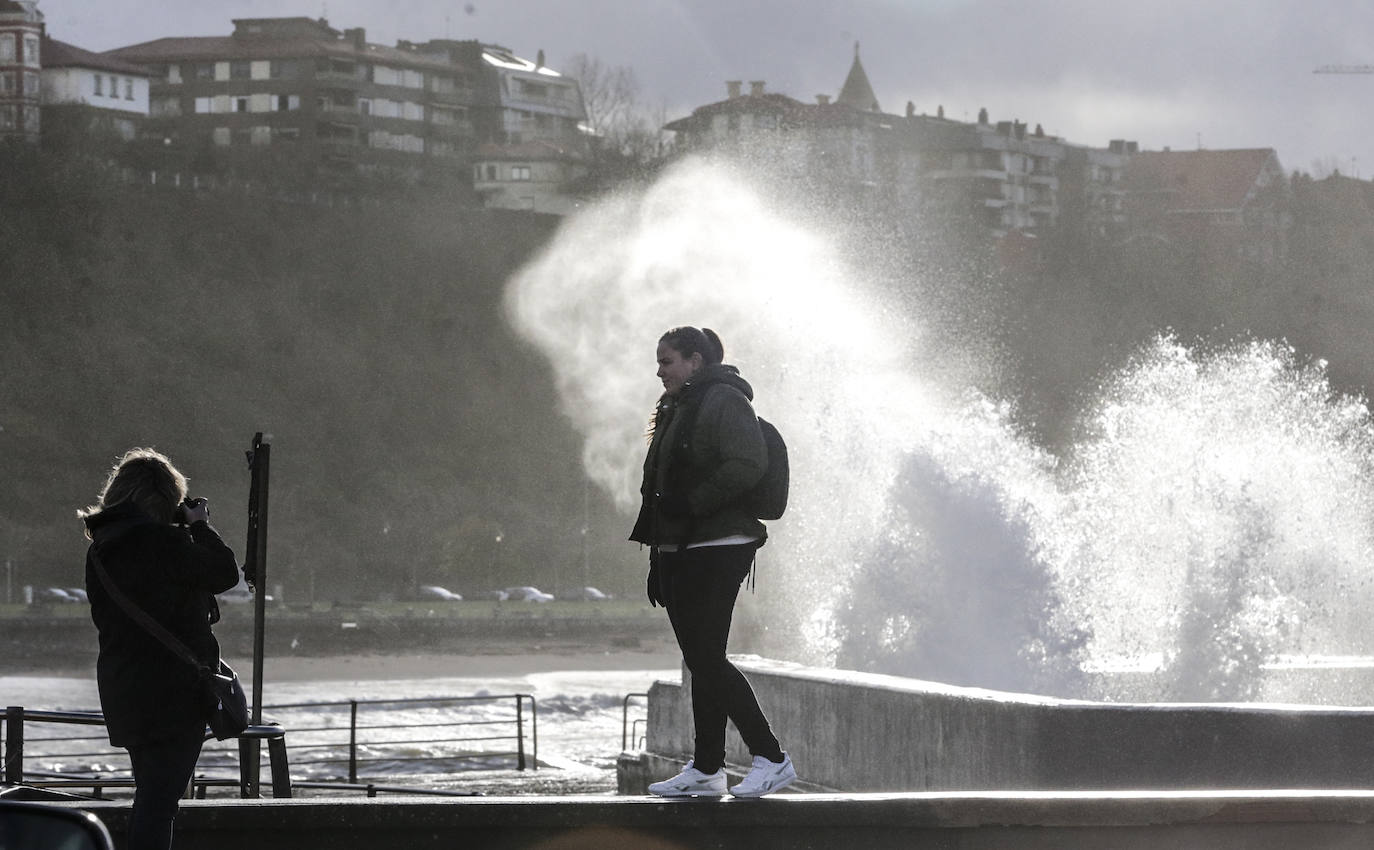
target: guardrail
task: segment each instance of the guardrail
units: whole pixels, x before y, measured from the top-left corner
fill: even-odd
[[[94,796],[101,798],[106,788],[131,787],[134,781],[114,776],[125,771],[111,762],[128,763],[127,753],[109,746],[105,735],[58,735],[30,738],[25,727],[30,723],[105,727],[102,713],[26,709],[21,706],[8,706],[4,715],[4,764],[3,781],[6,786],[25,785],[42,788],[90,788]],[[239,754],[239,778],[195,777],[190,791],[203,798],[208,786],[237,786],[244,797],[256,795],[256,781],[245,768],[249,761],[243,757],[256,742],[266,740],[268,745],[273,797],[288,798],[292,795],[285,741],[286,730],[279,725],[249,726],[237,739]],[[65,745],[100,746],[98,750],[86,751],[66,749],[59,757],[69,759],[105,759],[107,769],[90,771],[83,775],[43,771],[25,771],[25,752],[29,742],[61,742]]]
[[[348,784],[358,784],[361,771],[370,765],[443,760],[466,761],[514,758],[516,769],[538,768],[538,741],[537,706],[531,694],[507,694],[457,697],[357,700],[279,704],[263,707],[291,722],[294,752],[306,755],[295,759],[296,767],[346,766]],[[496,710],[508,703],[511,713],[495,716],[452,716],[454,707],[486,704]],[[385,716],[396,711],[429,715],[400,722]],[[346,713],[348,722],[329,722],[329,715]],[[290,720],[295,711],[315,718],[311,720]],[[367,714],[383,713],[382,722],[370,722]],[[424,755],[415,755],[421,744],[428,750]],[[526,725],[529,729],[530,748],[526,748]]]
[[[638,744],[639,749],[645,748],[643,743],[647,729],[644,734],[639,731],[642,723],[647,728],[647,717],[635,718],[633,722],[629,722],[629,706],[632,698],[641,698],[645,700],[645,709],[647,713],[647,705],[648,693],[635,692],[627,694],[624,698],[622,704],[622,743],[621,748],[622,752],[629,750],[628,744],[632,741]]]
[[[190,791],[203,799],[208,787],[239,786],[241,797],[256,797],[256,741],[267,739],[273,797],[290,797],[292,788],[327,788],[365,791],[369,796],[401,788],[367,780],[394,777],[400,764],[459,762],[513,763],[516,770],[538,769],[538,707],[530,693],[476,696],[289,703],[264,706],[275,718],[271,725],[249,727],[237,742],[238,779],[197,776]],[[42,711],[9,706],[4,717],[4,784],[52,788],[88,788],[99,799],[105,790],[133,785],[126,752],[108,745],[106,735],[57,734],[26,738],[25,723],[104,726],[100,712]],[[316,778],[292,782],[287,766],[285,728],[291,729],[294,769]],[[201,756],[233,756],[233,743],[210,741]],[[26,747],[29,760],[61,764],[59,770],[25,771]],[[332,766],[338,767],[335,779],[316,781]],[[467,796],[470,792],[437,791],[433,793]],[[85,769],[74,772],[67,767],[74,762]]]

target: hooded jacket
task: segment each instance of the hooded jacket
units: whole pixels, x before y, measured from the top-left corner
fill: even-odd
[[[766,526],[738,503],[748,490],[763,477],[767,464],[767,449],[751,404],[754,394],[751,386],[732,365],[714,365],[703,368],[687,383],[676,397],[664,395],[656,408],[653,434],[644,464],[641,510],[629,539],[654,546],[698,542],[740,535],[766,540]],[[685,499],[687,515],[666,516],[660,508],[667,495]],[[690,422],[687,434],[681,426]]]
[[[97,683],[110,743],[126,747],[202,733],[206,714],[198,685],[199,672],[123,611],[93,567],[96,552],[107,575],[126,597],[188,646],[205,665],[215,670],[219,660],[219,645],[211,631],[212,613],[217,611],[212,595],[232,588],[238,582],[238,566],[233,553],[209,524],[201,521],[185,528],[157,522],[130,502],[119,503],[86,518],[86,524],[93,540],[86,557],[86,584],[92,619],[99,633]]]

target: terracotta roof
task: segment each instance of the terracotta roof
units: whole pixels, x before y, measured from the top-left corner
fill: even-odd
[[[211,36],[207,37],[169,37],[109,50],[104,55],[145,65],[179,61],[209,61],[298,58],[316,56],[335,56],[381,62],[392,65],[452,72],[463,69],[444,58],[369,43],[359,52],[348,39],[290,38]]]
[[[806,105],[801,102],[786,95],[775,93],[766,93],[761,95],[744,95],[705,105],[694,109],[690,116],[665,124],[663,128],[673,131],[692,129],[698,121],[717,114],[771,114],[783,115]]]
[[[478,146],[475,152],[475,160],[547,160],[582,159],[580,153],[566,146],[543,140],[537,140],[518,144],[499,145],[492,143],[486,143]]]
[[[43,68],[76,67],[108,71],[133,76],[148,77],[148,70],[141,66],[80,48],[44,35],[40,50],[41,61]]]
[[[1126,171],[1125,179],[1127,190],[1144,193],[1169,193],[1172,197],[1169,207],[1176,211],[1193,211],[1238,209],[1243,206],[1270,162],[1277,168],[1277,157],[1272,148],[1254,149],[1181,151],[1146,151],[1131,156]]]

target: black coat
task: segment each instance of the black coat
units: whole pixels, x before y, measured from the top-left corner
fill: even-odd
[[[103,510],[85,520],[93,540],[86,561],[86,584],[93,620],[99,633],[98,688],[110,743],[124,747],[202,734],[206,711],[200,700],[197,669],[178,656],[126,613],[109,593],[93,567],[92,553],[97,552],[108,576],[129,599],[188,646],[212,670],[219,661],[219,646],[211,631],[211,614],[215,609],[213,594],[233,588],[240,576],[234,554],[209,524],[201,522],[186,528],[158,523],[127,502]]]

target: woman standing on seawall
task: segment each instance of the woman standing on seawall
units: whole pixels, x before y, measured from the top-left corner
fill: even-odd
[[[789,756],[783,752],[746,678],[725,656],[732,614],[739,589],[767,535],[764,525],[740,504],[742,496],[764,475],[768,453],[752,405],[753,391],[735,367],[723,364],[723,346],[714,331],[681,326],[664,333],[657,347],[658,375],[665,390],[655,409],[642,486],[642,506],[630,539],[651,546],[647,591],[650,603],[664,605],[690,675],[695,735],[695,755],[678,776],[648,786],[658,796],[722,796],[728,791],[724,765],[726,721],[732,720],[753,757],[753,767],[741,783],[728,789],[736,797],[757,797],[782,788],[797,778]]]
[[[107,582],[187,646],[212,670],[219,666],[219,646],[210,629],[219,614],[212,595],[230,589],[238,582],[238,566],[233,553],[209,524],[205,500],[186,501],[187,480],[163,454],[149,449],[132,449],[123,456],[112,471],[96,504],[80,512],[91,542],[86,559],[86,583],[92,618],[99,632],[98,688],[110,743],[128,749],[136,787],[126,846],[132,850],[169,849],[178,801],[189,785],[204,739],[207,713],[198,684],[198,671],[131,617],[111,595]]]

